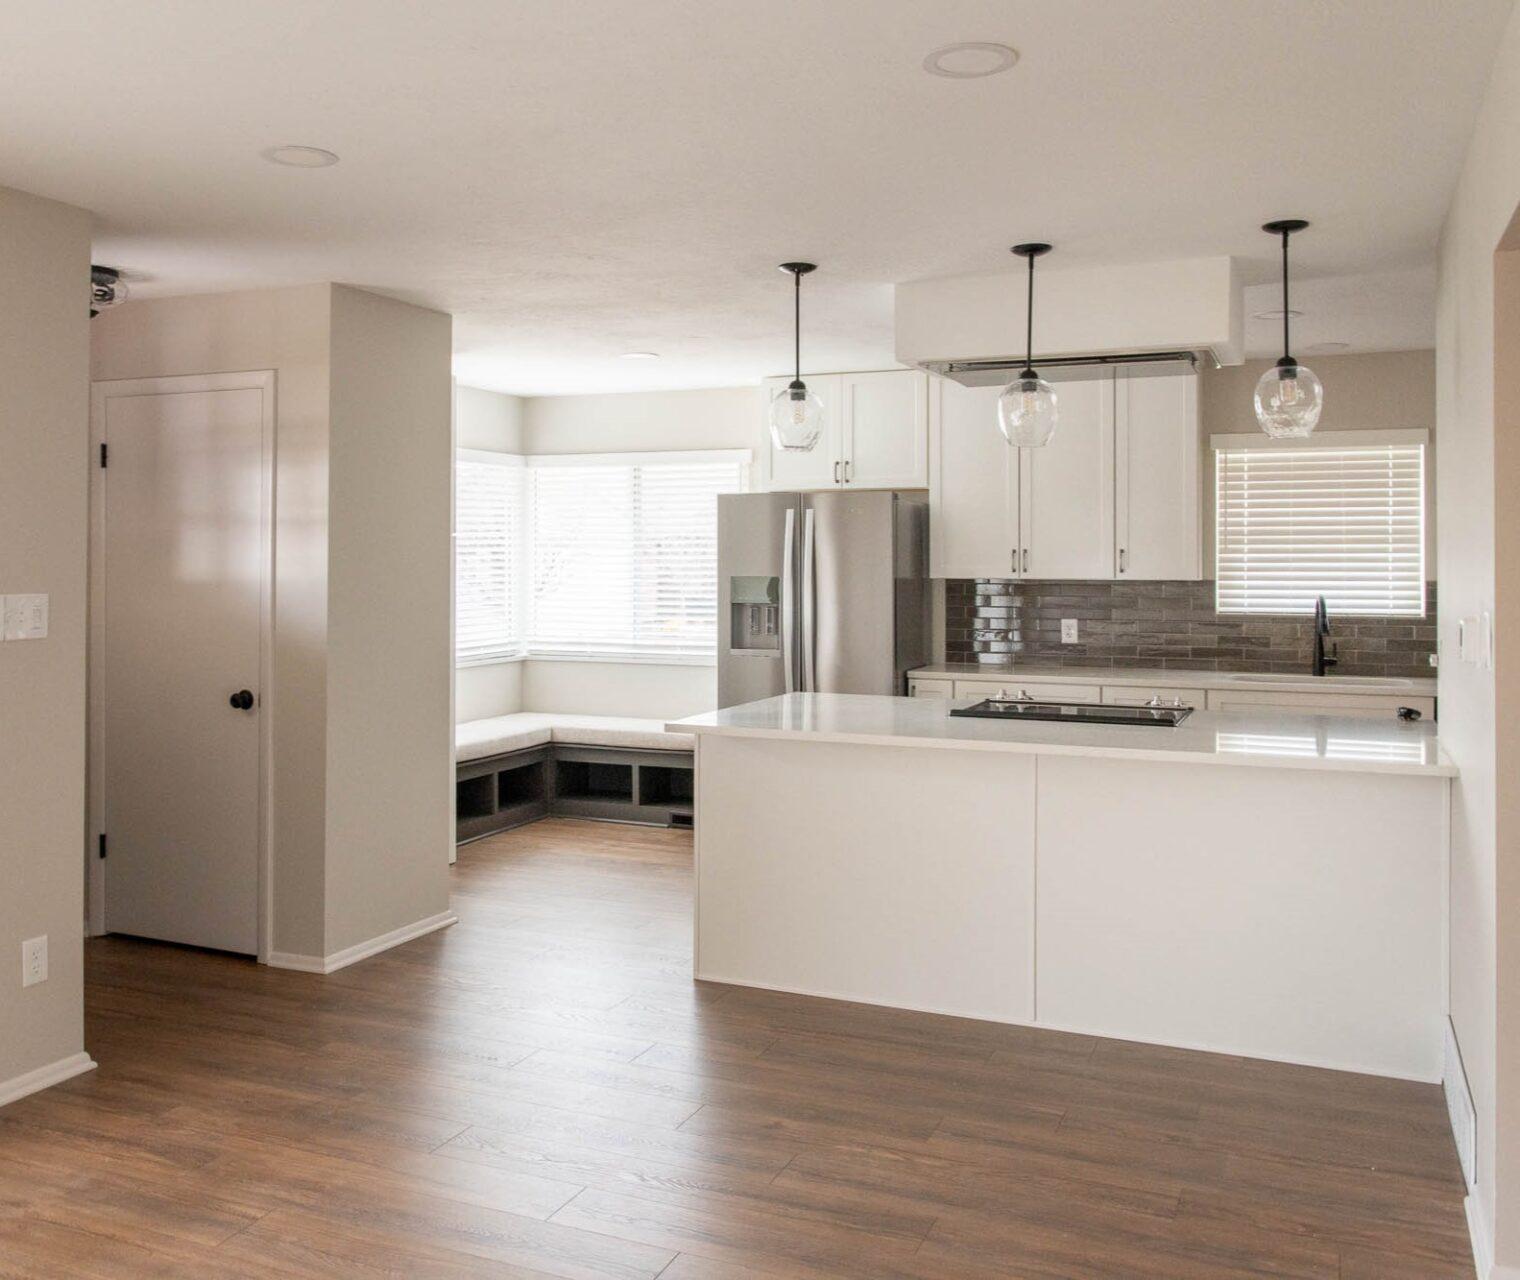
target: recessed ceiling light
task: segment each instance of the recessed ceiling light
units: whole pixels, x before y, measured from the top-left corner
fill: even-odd
[[[1280,320],[1284,318],[1284,311],[1279,307],[1278,309],[1253,313],[1253,319],[1264,320]],[[1304,313],[1300,310],[1290,308],[1287,312],[1288,318],[1300,318]]]
[[[620,354],[620,358],[627,360],[654,360],[660,358],[658,353],[643,351],[633,351]]]
[[[259,154],[271,163],[289,167],[308,168],[331,167],[339,162],[339,156],[335,153],[324,149],[301,145],[281,145],[266,149]]]
[[[923,59],[922,68],[931,74],[948,78],[980,78],[994,75],[1008,70],[1016,64],[1020,56],[1017,50],[1008,45],[992,42],[957,42],[933,50]]]

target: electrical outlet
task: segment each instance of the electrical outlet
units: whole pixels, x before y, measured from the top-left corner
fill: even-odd
[[[10,594],[0,598],[0,613],[3,617],[3,638],[6,642],[47,638],[49,603],[48,594]]]
[[[48,937],[45,935],[23,941],[22,946],[22,987],[30,986],[47,980],[48,974]]]
[[[1079,642],[1079,625],[1077,619],[1066,618],[1061,620],[1061,643],[1066,644],[1074,644]]]

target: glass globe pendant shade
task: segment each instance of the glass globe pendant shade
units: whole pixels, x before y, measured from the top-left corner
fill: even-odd
[[[1057,397],[1050,384],[1035,374],[1033,370],[1025,370],[1021,376],[1002,391],[998,401],[998,423],[1001,432],[1009,446],[1026,448],[1041,447],[1049,443],[1058,423],[1058,408]]]
[[[805,452],[813,449],[819,438],[823,421],[823,403],[817,395],[808,390],[802,381],[796,380],[775,394],[771,402],[769,416],[771,437],[776,447],[784,451]]]
[[[1263,373],[1256,387],[1254,399],[1255,412],[1262,429],[1269,437],[1281,439],[1306,438],[1312,434],[1319,420],[1323,405],[1323,388],[1319,379],[1310,369],[1295,362],[1280,362]]]

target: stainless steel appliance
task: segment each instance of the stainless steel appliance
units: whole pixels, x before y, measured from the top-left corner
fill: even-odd
[[[1193,707],[1183,703],[1180,698],[1167,702],[1156,696],[1142,706],[1062,702],[1036,698],[1021,689],[1017,695],[1009,696],[1002,690],[997,697],[986,699],[966,707],[950,708],[949,715],[1019,721],[1040,721],[1078,724],[1176,726],[1192,714]]]
[[[905,693],[906,671],[929,660],[928,507],[922,491],[872,490],[721,495],[718,499],[719,630],[718,647],[718,704],[723,708],[787,692],[828,692],[897,695]]]

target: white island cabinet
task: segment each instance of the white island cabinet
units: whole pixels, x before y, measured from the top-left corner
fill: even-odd
[[[950,716],[946,699],[792,694],[691,718],[670,727],[696,734],[696,976],[707,980],[1423,1080],[1440,1079],[1445,1008],[1446,818],[1451,767],[1428,725],[1305,716],[1198,712],[1177,728],[1003,722]]]

